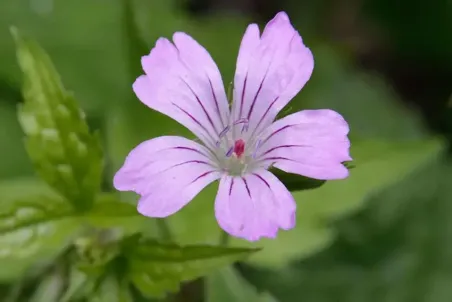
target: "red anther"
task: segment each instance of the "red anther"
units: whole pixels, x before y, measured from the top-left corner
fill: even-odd
[[[245,150],[245,143],[243,139],[238,139],[240,140],[236,140],[234,146],[234,151],[233,151],[238,158],[240,158],[243,154]]]

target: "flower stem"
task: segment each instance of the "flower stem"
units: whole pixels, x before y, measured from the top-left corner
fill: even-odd
[[[230,238],[229,234],[223,231],[222,231],[220,235],[220,240],[219,244],[224,247],[228,246],[230,239]]]
[[[156,220],[157,228],[158,228],[158,232],[162,240],[167,241],[172,241],[173,237],[170,229],[167,223],[166,223],[165,219],[164,219],[161,218]]]

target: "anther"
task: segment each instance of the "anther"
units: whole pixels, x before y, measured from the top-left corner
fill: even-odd
[[[230,157],[232,154],[234,150],[234,148],[232,147],[227,151],[226,156],[226,157]]]
[[[219,139],[216,143],[217,148],[220,144],[223,137],[229,132],[230,128],[230,126],[226,126],[219,134],[218,137],[219,135]]]
[[[244,118],[241,118],[239,119],[233,123],[233,125],[244,124],[248,124],[248,119]]]

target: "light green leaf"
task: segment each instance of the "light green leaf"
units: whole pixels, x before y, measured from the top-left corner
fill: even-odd
[[[95,283],[92,279],[89,278],[87,274],[72,266],[69,273],[68,286],[66,290],[60,300],[60,302],[76,301],[85,297],[87,293],[91,292],[93,290]]]
[[[37,289],[31,298],[29,302],[59,302],[59,297],[63,288],[64,282],[63,275],[57,272],[54,272],[44,277]]]
[[[95,194],[99,191],[102,171],[102,153],[98,137],[91,134],[86,123],[84,115],[72,95],[64,89],[58,74],[46,53],[33,41],[23,38],[14,27],[11,31],[16,42],[18,62],[24,75],[23,94],[25,103],[19,108],[19,120],[27,137],[26,146],[29,155],[37,171],[41,177],[70,201],[78,209],[86,209],[91,206]]]
[[[177,291],[181,282],[195,279],[206,275],[214,270],[243,259],[256,251],[252,249],[232,248],[227,248],[211,246],[187,246],[183,247],[171,244],[163,244],[153,241],[145,241],[132,244],[126,249],[126,253],[129,263],[129,269],[128,274],[131,281],[145,296],[154,297],[158,297],[163,296],[167,293]]]
[[[72,214],[71,210],[65,202],[52,196],[41,195],[6,203],[0,207],[0,268],[0,280],[8,280],[16,278],[32,268],[35,265],[43,264],[57,256],[71,241],[80,229],[80,226],[76,218]]]
[[[95,302],[132,302],[133,298],[130,290],[128,282],[122,282],[120,283],[118,279],[113,275],[107,275],[102,281],[99,287],[96,292],[88,301]]]
[[[367,197],[397,182],[421,165],[435,157],[443,145],[437,141],[391,142],[363,141],[352,143],[352,156],[356,167],[350,170],[350,176],[347,180],[330,181],[318,189],[292,192],[298,203],[297,216],[297,226],[291,231],[280,231],[275,240],[265,239],[252,244],[240,239],[231,239],[231,245],[235,246],[261,247],[262,251],[251,256],[248,261],[256,265],[268,267],[281,267],[300,257],[306,257],[325,248],[334,239],[335,233],[330,227],[331,221],[341,216],[357,210],[363,206]],[[166,219],[180,244],[211,242],[217,242],[220,235],[220,230],[214,216],[214,203],[217,186],[213,185],[209,187],[178,213]]]
[[[42,180],[35,177],[22,177],[20,178],[6,179],[0,182],[0,205],[5,204],[3,203],[13,202],[20,199],[25,199],[32,196],[43,195],[47,196],[51,196],[55,198],[61,197],[44,182]]]
[[[258,293],[254,287],[245,279],[231,266],[221,269],[208,276],[206,280],[206,302],[228,302],[232,301],[237,302],[277,302],[277,300],[270,294],[266,292],[262,293]]]

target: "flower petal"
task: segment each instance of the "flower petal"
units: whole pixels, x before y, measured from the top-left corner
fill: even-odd
[[[143,142],[130,152],[126,159],[124,164],[114,177],[114,187],[121,191],[133,191],[141,195],[137,210],[145,216],[154,217],[165,217],[178,211],[192,199],[206,186],[221,176],[217,168],[211,159],[207,149],[197,143],[182,137],[172,136],[163,136]]]
[[[238,57],[234,85],[234,100],[233,111],[234,121],[246,117],[249,121],[249,130],[253,133],[266,128],[274,119],[279,111],[297,94],[309,79],[312,73],[314,63],[311,51],[304,45],[301,37],[291,24],[286,13],[280,12],[266,26],[261,37],[259,39],[259,30],[255,24],[250,25],[246,31],[242,41]]]
[[[189,36],[183,33],[175,33],[173,37],[174,44],[165,38],[160,38],[148,56],[142,57],[142,64],[146,75],[140,76],[133,85],[134,90],[140,100],[149,107],[171,117],[189,129],[209,146],[214,146],[219,134],[225,127],[229,114],[229,108],[220,73],[216,65],[206,50]]]
[[[348,125],[341,115],[334,111],[326,109],[321,110],[306,110],[292,114],[274,123],[267,129],[263,135],[262,143],[257,154],[257,160],[266,162],[280,169],[290,173],[294,173],[313,178],[325,180],[346,178],[348,175],[348,169],[341,163],[352,160],[349,154],[350,142],[347,136],[349,129]]]
[[[260,170],[242,177],[224,176],[222,177],[215,203],[215,212],[219,225],[229,234],[251,241],[256,241],[264,237],[271,238],[275,238],[279,228],[286,230],[293,228],[295,225],[295,216],[296,204],[291,194],[279,180],[271,173],[265,170]]]

